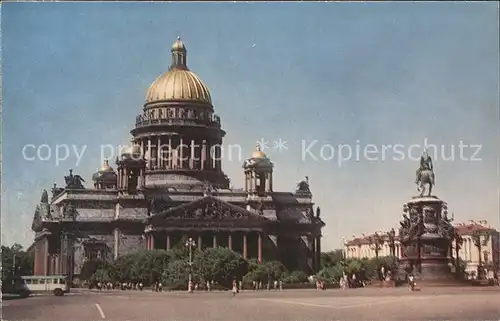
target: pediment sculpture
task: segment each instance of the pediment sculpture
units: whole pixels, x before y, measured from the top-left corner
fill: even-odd
[[[173,218],[182,219],[222,221],[224,220],[251,219],[255,217],[250,213],[246,214],[244,208],[237,208],[212,199],[199,203],[185,205],[180,209],[172,208],[170,214],[166,217]]]

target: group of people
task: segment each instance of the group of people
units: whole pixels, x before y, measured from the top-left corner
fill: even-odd
[[[275,291],[276,290],[283,290],[283,281],[281,280],[274,280],[271,284],[271,281],[268,281],[266,286],[265,289],[267,290],[271,290],[273,287]],[[264,290],[263,282],[262,281],[256,282],[258,281],[253,281],[252,284],[252,289],[255,291],[260,290]],[[240,283],[241,284],[241,280]],[[241,285],[240,286],[241,289]]]
[[[141,282],[131,283],[133,282],[118,282],[114,283],[110,282],[104,282],[98,281],[95,283],[90,283],[89,285],[89,289],[95,288],[99,290],[110,290],[119,289],[124,291],[126,290],[130,290],[143,291],[145,285]],[[153,286],[153,291],[160,292],[162,291],[162,285],[160,282],[156,282]]]

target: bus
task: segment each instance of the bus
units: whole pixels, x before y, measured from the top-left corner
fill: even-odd
[[[67,277],[60,275],[53,275],[49,276],[21,276],[22,281],[23,280],[22,284],[17,291],[22,295],[27,293],[25,292],[28,291],[28,295],[31,293],[48,292],[52,292],[56,296],[63,296],[64,294],[69,292],[69,288],[67,284]]]

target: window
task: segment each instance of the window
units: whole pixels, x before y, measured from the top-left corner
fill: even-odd
[[[32,279],[31,282],[31,284],[35,284],[33,285],[38,284],[39,284],[38,280],[39,281],[38,279]]]
[[[53,280],[53,284],[58,284],[58,279],[53,279],[52,282]]]

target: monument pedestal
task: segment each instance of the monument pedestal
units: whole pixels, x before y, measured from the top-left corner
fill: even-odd
[[[445,202],[434,196],[426,197],[414,197],[403,206],[404,212],[409,214],[408,218],[405,213],[404,219],[408,222],[402,222],[402,231],[400,231],[401,243],[403,246],[403,254],[399,272],[403,279],[408,271],[414,274],[418,282],[447,283],[456,279],[450,268],[451,257],[450,246],[453,233],[453,229],[447,216],[447,206]],[[409,226],[406,231],[403,226]]]

